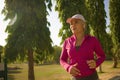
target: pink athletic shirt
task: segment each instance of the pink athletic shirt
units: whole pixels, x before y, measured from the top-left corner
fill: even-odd
[[[83,77],[88,76],[95,72],[95,69],[90,69],[87,63],[87,60],[94,60],[94,52],[95,52],[97,56],[96,64],[97,66],[95,67],[98,67],[105,59],[105,55],[103,50],[101,46],[99,41],[95,37],[88,35],[85,36],[83,41],[82,44],[81,44],[79,49],[77,51],[76,49],[75,42],[76,44],[76,39],[75,35],[70,36],[72,37],[67,38],[64,42],[60,58],[60,64],[64,67],[67,72],[69,72],[73,64],[74,65],[75,63],[79,64],[76,66],[80,71],[81,75],[75,76],[78,77]],[[68,60],[69,58],[69,62]]]

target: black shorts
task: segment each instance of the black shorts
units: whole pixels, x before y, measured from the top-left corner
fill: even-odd
[[[73,77],[72,80],[99,80],[97,72],[95,71],[92,75],[80,78]]]

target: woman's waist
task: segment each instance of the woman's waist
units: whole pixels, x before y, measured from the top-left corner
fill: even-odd
[[[70,64],[73,65],[77,63],[77,64],[76,68],[80,70],[81,76],[87,76],[93,73],[96,69],[90,69],[86,61],[81,61],[83,62],[75,62]]]
[[[96,70],[92,70],[85,73],[80,74],[82,75],[73,76],[76,78],[89,78],[93,76],[97,76],[98,77]]]
[[[88,76],[92,74],[96,71],[95,69],[91,69],[81,70],[79,68],[80,72],[81,75],[78,75],[78,77],[83,77]]]
[[[78,64],[77,65],[76,67],[81,70],[89,70],[89,67],[87,63],[87,60],[71,60],[70,63],[70,65]]]

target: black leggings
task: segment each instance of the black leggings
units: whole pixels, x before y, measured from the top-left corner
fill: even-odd
[[[96,71],[91,75],[86,77],[80,78],[73,77],[72,80],[99,80],[97,72]]]

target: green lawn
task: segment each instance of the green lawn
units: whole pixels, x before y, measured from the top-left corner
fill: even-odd
[[[38,80],[70,80],[70,76],[71,77],[61,66],[56,64],[51,64],[53,65],[45,65],[35,66],[35,79]],[[27,75],[28,77],[28,69],[27,64],[11,64],[7,65],[9,66],[9,71],[8,76],[9,80],[28,80]],[[120,64],[118,68],[114,69],[112,67],[112,62],[110,61],[105,61],[102,66],[103,68],[104,73],[99,73],[100,79],[105,80],[107,80],[112,77],[118,75],[120,75]]]
[[[70,80],[70,75],[59,65],[54,64],[50,65],[47,65],[35,66],[35,79],[38,80]],[[28,77],[28,69],[27,64],[12,64],[8,66],[10,67],[8,68],[10,68],[8,76],[9,80],[28,80],[27,75]]]

